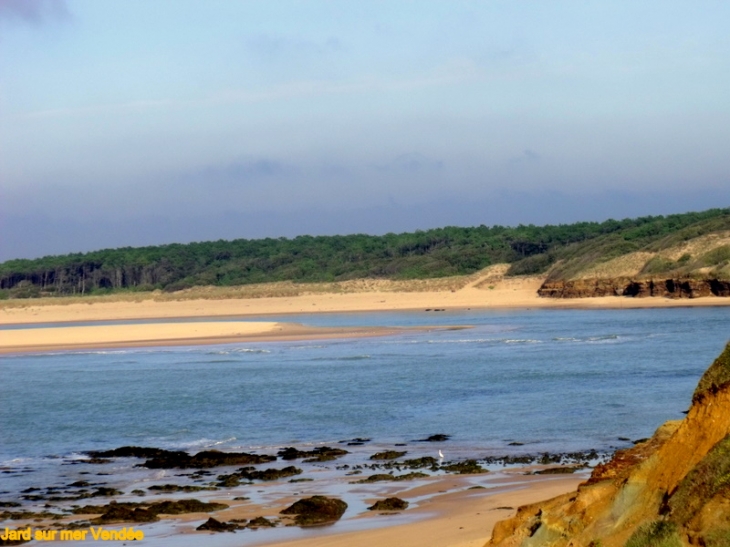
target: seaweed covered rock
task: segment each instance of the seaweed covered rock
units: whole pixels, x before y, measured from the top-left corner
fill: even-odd
[[[488,473],[488,470],[483,468],[474,460],[468,460],[456,463],[443,466],[440,468],[450,473],[463,474],[475,474]]]
[[[175,515],[190,513],[209,512],[216,511],[228,508],[228,505],[214,502],[208,503],[202,502],[196,499],[186,499],[188,500],[165,501],[155,503],[141,502],[126,502],[122,503],[112,502],[106,505],[98,506],[89,505],[75,508],[72,513],[76,514],[101,515],[91,522],[105,524],[119,522],[152,522],[157,521],[160,514]]]
[[[281,514],[288,515],[295,515],[295,524],[304,527],[331,524],[340,519],[347,509],[347,504],[341,500],[324,496],[313,496],[313,497],[301,499],[282,511]]]
[[[174,452],[158,448],[150,447],[128,446],[124,446],[115,449],[103,451],[87,451],[86,454],[93,458],[106,458],[129,457],[140,458],[144,459],[175,454],[180,454],[187,455],[187,453],[179,451]]]
[[[237,530],[243,528],[239,525],[234,523],[227,523],[219,521],[211,516],[207,521],[196,528],[196,530],[201,531],[224,532],[234,532]]]
[[[255,529],[265,527],[277,527],[277,522],[266,518],[262,516],[258,516],[250,520],[246,527],[250,529]]]
[[[404,451],[386,450],[388,451],[382,451],[374,454],[369,458],[372,460],[393,460],[401,457],[408,453]]]
[[[391,497],[383,500],[379,500],[374,504],[368,508],[368,510],[381,511],[396,511],[405,510],[409,506],[409,502],[396,497]]]
[[[319,462],[330,461],[349,453],[347,450],[325,446],[321,447],[318,447],[310,451],[302,451],[292,447],[288,447],[281,450],[276,454],[284,460],[292,460],[306,458],[304,462]]]
[[[450,439],[452,435],[444,434],[435,434],[423,439],[421,439],[417,442],[444,442]]]
[[[185,451],[172,451],[151,447],[125,446],[116,449],[104,451],[89,451],[85,453],[92,458],[92,462],[99,459],[99,463],[106,463],[108,458],[128,457],[143,458],[147,460],[141,466],[153,469],[194,468],[198,469],[232,465],[253,465],[275,461],[275,456],[244,453],[222,452],[214,450],[203,451],[191,456]]]
[[[402,475],[380,474],[371,475],[364,479],[353,482],[356,484],[364,484],[376,482],[397,481],[405,481],[429,477],[429,475],[421,472],[412,472]]]
[[[209,468],[222,466],[245,465],[253,465],[271,462],[276,460],[275,456],[233,452],[229,453],[210,450],[208,451],[203,451],[191,456],[184,452],[169,452],[158,455],[144,462],[142,466],[152,469],[163,468],[161,469],[182,468]]]
[[[258,480],[265,481],[272,481],[297,475],[302,473],[302,469],[292,466],[288,466],[280,469],[274,468],[270,468],[263,470],[257,470],[252,467],[245,467],[240,469],[234,473],[230,474],[225,474],[219,475],[217,485],[223,487],[234,487],[239,485],[241,480],[250,481]]]
[[[146,508],[142,507],[131,507],[118,504],[111,504],[106,507],[105,512],[92,522],[105,524],[119,522],[132,522],[136,523],[147,522],[154,522],[159,520],[157,513]]]

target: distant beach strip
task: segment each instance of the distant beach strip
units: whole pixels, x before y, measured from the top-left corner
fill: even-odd
[[[405,330],[434,330],[434,327],[313,327],[300,324],[259,321],[201,321],[191,322],[147,323],[82,326],[64,326],[6,329],[0,330],[0,353],[20,353],[45,351],[166,346],[223,344],[245,341],[268,341],[272,342],[332,338],[354,338],[366,336],[380,336],[401,333]]]

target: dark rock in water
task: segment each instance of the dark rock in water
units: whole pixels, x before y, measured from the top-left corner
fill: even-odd
[[[256,529],[262,527],[276,527],[277,523],[262,516],[260,516],[251,520],[245,527],[251,529]]]
[[[112,460],[107,458],[104,458],[92,457],[87,460],[83,463],[94,464],[107,464],[112,462]],[[80,462],[74,462],[77,463],[82,463]]]
[[[293,460],[303,458],[310,458],[304,461],[307,462],[311,462],[330,461],[344,455],[350,453],[343,449],[324,446],[313,449],[310,451],[302,451],[292,447],[288,447],[281,450],[276,454],[284,460]]]
[[[295,520],[295,524],[303,527],[330,524],[335,522],[341,518],[347,508],[347,504],[343,501],[338,499],[321,496],[313,496],[313,497],[302,499],[282,511],[281,514],[288,515],[296,515]]]
[[[564,467],[553,467],[535,471],[531,474],[542,475],[565,474],[571,474],[583,468],[582,466],[566,466]]]
[[[391,460],[399,458],[407,454],[407,451],[402,451],[386,450],[388,451],[379,452],[370,456],[370,460]]]
[[[429,475],[421,472],[413,472],[402,475],[378,474],[372,475],[364,479],[355,482],[352,484],[363,484],[375,482],[394,481],[403,481],[429,477]]]
[[[355,439],[347,440],[342,440],[338,442],[341,444],[346,444],[349,446],[358,446],[363,445],[371,440],[372,439],[366,438],[353,438]]]
[[[153,522],[159,520],[156,514],[148,509],[141,507],[132,508],[121,505],[109,505],[104,513],[98,518],[92,521],[98,523],[127,522]]]
[[[475,474],[488,473],[489,471],[483,468],[474,460],[466,460],[466,461],[448,465],[440,467],[442,469],[450,473],[463,474]]]
[[[0,502],[0,507],[20,507],[22,504],[18,502]]]
[[[302,473],[302,469],[292,466],[279,469],[273,468],[262,470],[256,470],[252,467],[245,467],[240,469],[236,472],[231,474],[224,474],[217,477],[218,481],[217,485],[224,487],[234,487],[239,485],[241,480],[252,481],[254,480],[269,481],[277,480],[283,478],[297,475]]]
[[[90,451],[86,453],[94,459],[126,457],[144,458],[148,460],[140,466],[151,468],[161,468],[165,469],[180,468],[206,468],[229,465],[247,465],[265,463],[277,460],[274,456],[243,453],[229,453],[212,450],[200,452],[192,456],[183,451],[172,451],[149,447],[126,446],[106,451]]]
[[[511,442],[507,444],[509,445],[507,446],[523,446],[524,444],[525,443],[517,442]]]
[[[73,509],[73,514],[97,514],[102,515],[90,522],[96,523],[129,522],[156,522],[159,514],[175,515],[188,513],[209,512],[226,509],[228,505],[217,503],[205,503],[195,499],[167,501],[155,503],[140,503],[128,502],[120,503],[114,502],[101,506],[95,506],[89,505]]]
[[[157,491],[162,493],[183,492],[213,491],[218,489],[215,487],[206,487],[190,485],[185,485],[166,484],[162,485],[155,485],[148,487],[148,490],[153,491]]]
[[[93,458],[113,458],[120,457],[153,458],[166,455],[177,454],[182,454],[187,455],[186,453],[181,451],[173,452],[167,450],[150,447],[124,446],[116,449],[101,451],[88,451],[85,453]]]
[[[377,502],[368,508],[368,510],[387,511],[397,511],[406,509],[409,505],[408,502],[396,497],[386,498],[386,499],[377,501]]]
[[[158,514],[167,514],[171,515],[180,514],[202,512],[209,512],[216,511],[228,508],[228,505],[214,502],[208,503],[202,502],[196,499],[187,499],[189,500],[166,501],[155,503],[149,506],[149,510]]]
[[[420,458],[404,460],[400,465],[407,468],[411,469],[428,468],[436,468],[438,461],[433,457],[428,456]]]
[[[417,442],[443,442],[449,440],[451,437],[451,435],[443,434],[433,434],[435,435],[431,435],[425,439],[422,439]]]
[[[234,473],[235,474],[223,475],[218,476],[219,480],[216,484],[218,487],[225,488],[234,488],[240,485],[240,476]]]
[[[191,456],[184,452],[169,452],[149,459],[141,466],[153,469],[161,468],[165,469],[178,468],[208,468],[221,466],[238,465],[253,465],[271,462],[276,460],[276,456],[250,454],[248,453],[228,453],[210,450],[201,452]]]
[[[124,494],[122,492],[113,488],[107,487],[99,487],[87,497],[108,497],[115,496]]]
[[[0,546],[14,546],[23,544],[28,542],[32,540],[28,539],[4,539],[0,538]]]
[[[196,528],[196,530],[201,531],[226,532],[234,532],[238,529],[240,529],[243,527],[236,524],[226,523],[217,520],[212,517],[210,517],[207,521]]]

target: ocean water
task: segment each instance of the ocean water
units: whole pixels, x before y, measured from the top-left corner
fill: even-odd
[[[205,448],[259,450],[296,444],[303,445],[364,437],[383,444],[407,442],[441,432],[452,436],[447,446],[477,449],[485,455],[543,451],[609,450],[622,445],[618,438],[646,438],[665,420],[682,418],[697,380],[730,338],[730,309],[720,307],[631,310],[542,310],[337,314],[290,316],[280,319],[322,326],[378,325],[391,326],[472,326],[462,330],[407,331],[396,336],[335,340],[9,355],[0,358],[0,466],[26,465],[30,462],[130,444],[192,450]]]

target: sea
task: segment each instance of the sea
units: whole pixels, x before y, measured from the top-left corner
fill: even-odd
[[[196,452],[206,449],[275,453],[282,447],[336,446],[354,439],[368,439],[367,450],[416,445],[422,454],[440,450],[453,460],[527,454],[585,451],[608,453],[650,436],[664,421],[683,418],[699,378],[730,339],[730,307],[689,307],[652,309],[560,310],[552,309],[435,311],[268,316],[264,319],[324,327],[369,326],[406,327],[400,334],[361,338],[106,350],[46,352],[0,356],[0,501],[20,500],[21,490],[56,483],[69,464],[86,459],[86,451],[137,445]],[[421,441],[436,433],[450,436],[437,447]],[[2,336],[12,336],[12,327],[2,327]]]

